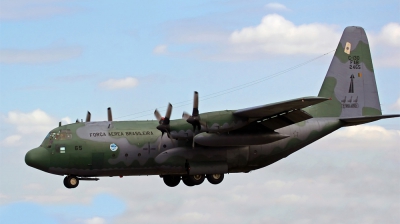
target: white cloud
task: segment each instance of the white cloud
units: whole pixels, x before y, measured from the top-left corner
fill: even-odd
[[[121,89],[133,88],[133,87],[137,86],[138,82],[139,81],[135,78],[131,77],[125,77],[127,78],[117,79],[110,79],[106,81],[100,83],[99,86],[102,88],[110,90]]]
[[[18,132],[24,134],[28,134],[40,132],[48,132],[51,127],[53,128],[58,124],[57,120],[51,117],[43,111],[39,109],[37,109],[29,113],[25,113],[17,111],[12,111],[8,112],[8,116],[4,119],[9,123],[15,125]]]
[[[54,16],[54,15],[70,13],[74,11],[72,8],[60,5],[63,1],[55,0],[6,0],[2,1],[0,9],[0,20],[13,20],[32,19],[36,19]]]
[[[380,34],[379,33],[379,38],[383,43],[381,44],[384,44],[395,47],[400,47],[400,24],[398,23],[389,23],[382,28]]]
[[[371,49],[373,53],[372,57],[374,61],[374,65],[382,67],[391,67],[400,68],[400,62],[399,64],[400,56],[400,23],[389,23],[382,27],[379,33],[371,33],[368,37],[370,41]]]
[[[31,64],[46,63],[57,62],[66,60],[78,57],[82,54],[82,48],[78,47],[47,47],[49,48],[30,50],[8,49],[0,49],[0,63],[11,64],[15,64],[19,63],[26,64]]]
[[[306,200],[306,197],[299,196],[295,194],[288,194],[284,195],[281,195],[278,199],[277,197],[276,202],[286,204],[292,204],[301,202]]]
[[[190,212],[183,214],[177,217],[177,221],[180,222],[191,223],[195,222],[199,222],[203,223],[209,221],[210,215],[204,214],[202,214],[198,212]]]
[[[390,110],[391,109],[395,110],[400,111],[400,96],[395,103],[390,106]]]
[[[62,125],[69,124],[71,124],[72,123],[70,118],[69,117],[65,117],[61,119]]]
[[[107,221],[103,218],[99,217],[92,217],[94,218],[87,219],[82,221],[82,223],[87,224],[105,224],[106,222]]]
[[[269,3],[265,5],[266,10],[267,9],[274,10],[287,11],[288,9],[285,5],[278,3]]]
[[[41,184],[35,183],[31,183],[29,184],[25,186],[24,185],[24,189],[32,191],[36,191],[43,190],[44,188]]]
[[[159,54],[163,54],[167,53],[167,47],[169,46],[165,45],[160,45],[156,46],[153,50],[153,53],[159,55]]]
[[[3,121],[12,125],[13,125],[16,131],[12,134],[1,141],[2,145],[13,146],[19,145],[21,141],[24,142],[31,138],[36,139],[43,139],[47,132],[58,126],[58,119],[52,117],[40,109],[37,109],[33,111],[26,113],[18,111],[12,111],[8,112],[7,116],[3,116]],[[70,117],[66,117],[61,119],[63,124],[71,123]]]
[[[383,149],[396,147],[400,142],[400,130],[389,130],[384,128],[380,126],[372,125],[358,125],[344,128],[338,131],[331,135],[330,141],[336,142],[330,146],[326,147],[335,150],[354,150],[377,149]],[[397,117],[392,119],[398,119]],[[351,139],[351,141],[348,140]]]
[[[0,199],[7,199],[9,197],[5,195],[0,193]]]
[[[2,145],[10,146],[18,144],[21,138],[21,135],[12,135],[7,137],[2,141]]]
[[[254,27],[246,27],[240,30],[233,32],[230,37],[230,41],[238,53],[243,53],[248,54],[255,53],[286,54],[317,54],[326,53],[328,50],[335,49],[339,39],[340,35],[336,30],[335,26],[314,23],[310,24],[305,24],[297,26],[280,15],[272,14],[264,17],[259,25]]]

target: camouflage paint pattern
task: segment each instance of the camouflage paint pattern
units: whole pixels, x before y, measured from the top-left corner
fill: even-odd
[[[348,118],[375,115],[381,115],[381,111],[370,52],[367,38],[364,30],[360,27],[347,27],[344,31],[318,96],[331,99],[302,109],[314,118],[309,119],[274,130],[269,130],[261,124],[265,117],[252,118],[234,115],[234,111],[220,111],[201,114],[201,119],[207,123],[200,131],[194,132],[192,126],[183,119],[170,121],[170,138],[166,135],[162,136],[160,131],[156,129],[158,121],[111,121],[78,123],[66,125],[53,129],[40,146],[28,152],[25,159],[27,164],[43,171],[59,175],[71,175],[83,177],[137,175],[179,175],[194,174],[246,172],[264,167],[286,157],[307,145],[321,138],[346,125],[343,118]],[[251,143],[233,146],[227,140],[230,134],[238,139],[248,135],[260,136],[278,134],[285,137],[266,144]],[[212,137],[213,141],[218,140],[218,136],[222,136],[220,142],[221,147],[209,147],[193,143],[195,136],[202,137]]]

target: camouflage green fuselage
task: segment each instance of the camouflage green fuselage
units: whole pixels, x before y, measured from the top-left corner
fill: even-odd
[[[182,175],[187,174],[187,162],[191,167],[191,174],[212,172],[221,173],[246,172],[264,167],[277,161],[341,127],[342,123],[336,118],[313,118],[275,131],[291,136],[268,144],[231,147],[207,147],[199,145],[192,146],[192,126],[183,120],[171,120],[171,137],[176,132],[190,137],[179,139],[171,139],[164,135],[161,139],[161,132],[156,129],[158,121],[110,121],[77,123],[61,126],[51,131],[39,148],[46,150],[49,156],[42,156],[43,160],[41,170],[58,175],[97,176],[153,175],[166,175],[171,174]],[[247,121],[232,115],[232,111],[219,111],[200,115],[206,120],[209,127],[232,127],[243,126]],[[240,139],[240,134],[236,136]]]

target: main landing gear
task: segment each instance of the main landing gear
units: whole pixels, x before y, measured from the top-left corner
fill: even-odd
[[[174,175],[168,175],[162,176],[165,184],[170,187],[174,187],[178,185],[179,184],[181,180],[186,186],[190,186],[190,187],[202,184],[206,178],[212,184],[218,184],[222,182],[224,178],[224,174],[206,174],[208,175],[203,174],[199,174],[197,175],[186,175],[182,176]]]

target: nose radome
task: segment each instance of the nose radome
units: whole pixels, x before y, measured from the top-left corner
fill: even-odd
[[[25,156],[25,161],[27,165],[38,169],[40,170],[47,171],[47,170],[49,167],[50,157],[49,153],[45,148],[39,147],[37,148],[35,148],[27,152]]]

